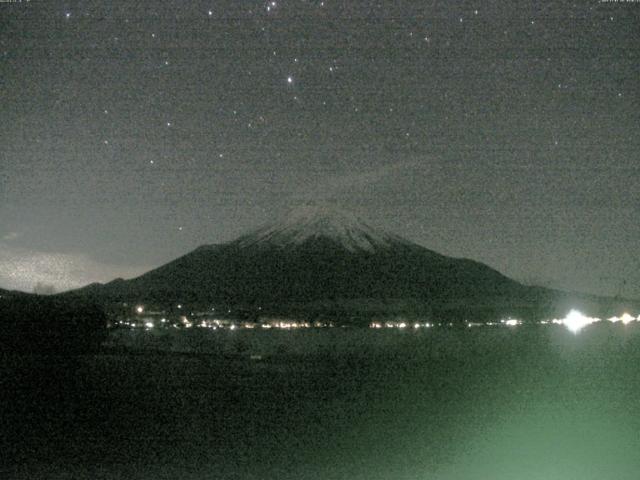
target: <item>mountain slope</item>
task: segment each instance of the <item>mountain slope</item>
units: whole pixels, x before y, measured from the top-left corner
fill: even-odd
[[[321,305],[348,305],[368,303],[391,310],[409,304],[420,313],[458,309],[471,315],[526,314],[536,315],[561,298],[560,292],[521,285],[487,266],[470,260],[447,257],[394,235],[371,227],[357,217],[339,210],[307,205],[293,211],[284,218],[225,244],[203,246],[169,263],[132,280],[117,280],[105,285],[92,285],[70,294],[94,297],[104,302],[137,301],[168,305],[179,303],[204,306],[214,304],[264,309],[275,313]]]
[[[386,232],[374,229],[358,217],[348,212],[333,207],[310,205],[304,205],[293,210],[280,219],[238,239],[233,243],[242,248],[253,246],[267,245],[273,247],[294,247],[302,245],[312,240],[323,238],[351,252],[373,252],[380,249],[387,249],[399,244],[410,244],[406,240]]]

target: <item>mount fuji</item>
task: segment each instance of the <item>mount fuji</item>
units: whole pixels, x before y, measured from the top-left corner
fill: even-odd
[[[333,207],[311,204],[307,204],[292,210],[282,218],[238,239],[236,243],[242,248],[254,246],[267,246],[284,248],[291,247],[296,248],[316,239],[324,239],[334,243],[337,248],[341,248],[353,252],[373,252],[391,248],[395,245],[405,245],[410,243],[400,237],[372,228],[360,218],[346,211]]]
[[[564,297],[561,292],[523,285],[478,262],[444,256],[396,235],[372,227],[355,215],[337,208],[320,205],[302,205],[279,219],[227,243],[203,246],[171,262],[131,280],[118,279],[106,284],[94,284],[66,294],[91,298],[101,303],[138,302],[159,305],[188,304],[194,308],[221,305],[239,310],[268,312],[274,314],[357,314],[400,313],[424,316],[463,316],[467,318],[493,318],[497,316],[516,315],[525,318],[551,313]]]

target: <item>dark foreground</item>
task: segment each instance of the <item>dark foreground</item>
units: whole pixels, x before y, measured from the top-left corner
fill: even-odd
[[[2,425],[0,429],[0,478],[8,479],[348,479],[637,480],[640,469],[640,327],[602,324],[574,335],[559,327],[529,327],[412,332],[362,331],[335,329],[324,332],[279,332],[280,347],[259,361],[249,359],[257,337],[248,338],[236,354],[123,352],[70,357],[3,355],[0,376]],[[331,339],[338,339],[351,347],[331,350]],[[242,335],[260,335],[264,332],[233,332]],[[312,348],[320,340],[323,348]]]

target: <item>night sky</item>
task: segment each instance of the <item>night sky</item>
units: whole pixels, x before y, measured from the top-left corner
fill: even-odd
[[[31,0],[0,5],[0,287],[32,291],[38,282],[63,290],[91,282],[138,275],[202,245],[230,240],[283,210],[308,200],[329,200],[377,225],[446,255],[474,258],[522,281],[575,290],[640,297],[640,2],[454,1],[217,1],[67,2]]]

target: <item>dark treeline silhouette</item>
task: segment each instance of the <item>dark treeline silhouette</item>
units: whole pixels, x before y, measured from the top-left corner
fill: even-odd
[[[10,298],[0,298],[0,348],[6,351],[38,353],[54,353],[69,354],[95,351],[106,338],[107,330],[107,320],[104,312],[98,307],[90,303],[79,301],[70,302],[56,298],[33,295],[23,295]]]

